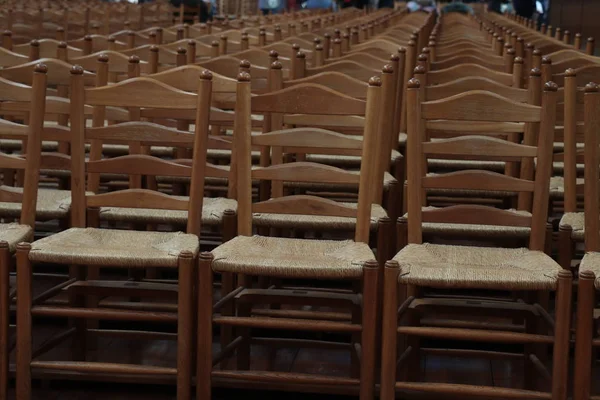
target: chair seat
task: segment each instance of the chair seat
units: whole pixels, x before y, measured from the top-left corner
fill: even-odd
[[[553,145],[553,152],[557,153],[558,152],[564,152],[564,142],[554,142]],[[585,147],[584,143],[578,142],[576,144],[576,148],[578,149],[582,149]]]
[[[442,159],[428,159],[428,166],[433,169],[454,170],[472,169],[485,170],[497,172],[504,172],[505,167],[505,163],[501,161],[473,160]]]
[[[231,156],[231,150],[225,149],[207,149],[207,159],[226,160],[230,160]],[[256,162],[260,160],[260,151],[251,151],[251,157],[253,162]]]
[[[199,241],[196,235],[179,232],[156,232],[87,228],[72,228],[33,242],[29,260],[37,262],[84,265],[94,265],[122,267],[177,267],[178,255],[182,252],[187,251],[197,254],[199,249]]]
[[[558,275],[561,267],[545,253],[524,248],[501,248],[426,244],[409,244],[393,258],[400,264],[401,269],[399,279],[400,283],[420,286],[446,288],[512,290],[550,290],[556,287]]]
[[[556,161],[558,162],[553,162],[553,173],[559,175],[564,175],[564,162],[560,161]],[[582,163],[577,163],[576,165],[576,169],[577,173],[581,175],[582,174],[584,173],[584,164]]]
[[[284,186],[287,188],[295,188],[311,190],[335,191],[342,190],[347,190],[356,192],[358,189],[358,185],[354,184],[329,183],[313,182],[284,182]],[[388,188],[392,183],[397,181],[393,175],[386,171],[384,174],[384,180],[383,184],[384,188]],[[350,171],[359,175],[361,171]]]
[[[0,149],[7,151],[20,151],[22,148],[22,141],[17,139],[0,139]],[[58,150],[58,142],[54,141],[42,141],[42,151],[47,152],[54,152]]]
[[[549,192],[550,198],[555,199],[564,199],[564,176],[553,176],[550,180],[550,185]],[[576,183],[577,185],[585,183],[583,178],[576,178]]]
[[[136,223],[171,224],[176,225],[185,225],[188,221],[188,211],[167,210],[140,208],[102,207],[100,210],[100,220]],[[237,201],[233,199],[223,198],[204,198],[203,202],[202,219],[202,224],[215,225],[222,223],[223,216],[226,210],[237,211]],[[176,197],[187,200],[190,197],[180,196]]]
[[[429,188],[425,190],[428,195],[437,196],[461,196],[465,197],[488,198],[510,197],[518,194],[517,192],[490,190],[466,189],[461,189],[457,188],[447,189]],[[438,173],[427,173],[427,176],[432,176],[439,175]],[[407,181],[405,181],[405,189],[407,186]]]
[[[286,278],[361,279],[363,265],[366,261],[374,259],[374,255],[368,244],[360,243],[349,240],[342,241],[284,238],[257,236],[239,236],[213,249],[212,253],[214,257],[213,270],[219,272],[227,272]]]
[[[27,225],[23,225],[16,223],[0,223],[0,241],[4,241],[8,243],[9,249],[12,252],[14,252],[18,243],[26,241],[30,241],[33,237],[33,229]]]
[[[361,160],[361,156],[342,155],[320,154],[306,154],[306,161],[313,162],[330,165],[345,166],[347,167],[350,166],[360,167]],[[403,157],[397,150],[392,150],[390,160],[392,164],[396,159]]]
[[[103,148],[102,152],[107,155],[114,156],[129,155],[129,146],[120,144],[103,144],[102,148]],[[157,157],[173,157],[174,153],[174,149],[172,147],[162,146],[152,146],[150,150],[151,155]]]
[[[580,273],[584,271],[590,271],[594,273],[596,277],[594,285],[597,290],[600,290],[600,253],[596,252],[587,252],[584,256],[580,264],[579,269]]]
[[[40,188],[38,190],[36,210],[36,219],[43,220],[60,219],[68,216],[71,203],[71,191],[67,190],[44,189]],[[20,216],[22,205],[20,202],[0,202],[0,215],[6,217],[12,217],[17,218]]]
[[[284,214],[254,213],[253,218],[254,225],[265,226],[276,228],[288,228],[309,229],[324,230],[328,229],[333,230],[354,230],[356,226],[356,219],[348,217],[339,217],[310,215]],[[373,204],[371,210],[371,230],[376,229],[379,219],[387,216],[387,212],[381,205]],[[348,206],[357,208],[357,203],[342,203]]]
[[[573,212],[571,213],[565,213],[561,218],[559,224],[559,228],[570,228],[572,231],[571,236],[573,240],[583,241],[585,237],[585,218],[583,212]]]
[[[463,235],[471,237],[480,237],[495,238],[500,237],[504,238],[509,237],[517,237],[524,238],[529,237],[531,229],[527,227],[505,226],[490,225],[468,224],[434,223],[427,222],[422,224],[423,233],[428,234]],[[509,209],[510,212],[520,215],[531,216],[531,212]],[[424,211],[437,209],[439,207],[423,207]],[[407,222],[408,214],[404,214],[400,219]]]
[[[399,147],[403,148],[406,147],[407,139],[407,134],[404,132],[400,132],[398,138],[398,143]]]

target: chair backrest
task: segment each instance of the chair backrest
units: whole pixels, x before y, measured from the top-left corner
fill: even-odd
[[[125,74],[128,72],[129,64],[129,57],[122,53],[115,51],[105,50],[99,52],[71,59],[70,62],[75,65],[79,65],[88,71],[96,72],[98,65],[98,59],[101,57],[108,57],[108,73]],[[139,61],[140,69],[144,72],[148,70],[148,62],[144,61]]]
[[[83,69],[75,65],[71,72],[71,93],[72,197],[72,226],[85,227],[87,209],[105,206],[181,210],[188,210],[187,232],[199,235],[204,189],[204,174],[206,166],[206,152],[211,93],[211,74],[207,73],[200,76],[197,94],[182,91],[148,78],[132,78],[114,85],[85,89],[82,77]],[[141,188],[121,190],[109,193],[86,195],[86,173],[114,173],[132,176],[155,176],[159,173],[165,176],[191,177],[189,200],[178,198],[151,190]],[[168,128],[157,124],[139,121],[139,108],[196,109],[195,133]],[[141,154],[139,144],[143,146],[172,145],[176,144],[192,148],[194,157],[192,167]],[[85,142],[91,142],[93,151],[94,145],[105,141],[130,144],[130,155],[108,159],[91,158],[90,162],[85,162]],[[103,109],[109,106],[129,108],[132,122],[104,126]],[[103,121],[91,128],[86,127],[84,108],[86,104],[96,107],[97,112],[93,120]]]
[[[600,191],[600,152],[598,147],[600,146],[600,87],[594,83],[589,83],[585,88],[584,102],[585,104],[585,156],[585,164],[584,179],[585,183],[584,192],[585,230],[585,251],[600,251],[600,225],[599,218],[600,202],[598,189]]]
[[[13,81],[31,85],[32,83],[32,72],[40,62],[48,66],[47,81],[48,85],[56,86],[61,85],[69,85],[70,81],[69,75],[72,65],[64,61],[52,58],[43,58],[36,61],[33,61],[3,69],[0,70],[0,76]],[[95,74],[85,70],[82,77],[86,85],[95,85]]]
[[[564,165],[563,175],[564,177],[564,212],[577,212],[577,198],[579,191],[576,183],[577,179],[577,164],[580,160],[583,164],[584,150],[577,147],[577,143],[584,143],[584,88],[578,85],[577,73],[572,69],[568,69],[564,74],[564,87],[559,89],[558,94],[558,101],[556,113],[555,142],[564,142],[564,152],[559,152],[554,154],[554,161],[563,161]],[[600,80],[600,73],[598,77]]]
[[[20,54],[4,48],[0,47],[0,67],[8,67],[25,63],[29,60],[27,56]]]
[[[460,64],[444,69],[427,72],[427,85],[436,85],[441,84],[464,77],[473,76],[478,76],[485,77],[507,86],[522,87],[522,68],[514,68],[512,74],[494,70],[478,64],[468,63],[466,64]],[[522,65],[522,59],[518,57],[514,60],[516,65]]]
[[[382,180],[384,176],[378,176],[377,159],[382,143],[379,126],[381,98],[381,82],[377,77],[370,80],[366,102],[342,94],[317,84],[302,84],[251,97],[249,74],[241,73],[238,79],[235,132],[235,154],[232,158],[236,165],[238,209],[238,230],[241,235],[252,235],[252,212],[285,214],[326,215],[357,218],[355,240],[368,243],[371,209],[374,195],[371,184]],[[283,130],[283,114],[344,115],[366,115],[365,131],[362,140],[323,129],[300,128]],[[283,196],[283,182],[309,182],[357,184],[359,188],[358,209],[314,196]],[[288,153],[305,153],[310,152],[336,154],[341,151],[362,156],[360,175],[334,167],[308,162],[283,163],[284,150]],[[258,145],[271,149],[271,165],[264,165],[258,169],[251,169],[251,145]],[[271,182],[271,195],[272,199],[252,204],[252,178]],[[262,135],[251,136],[251,116],[255,113],[265,114],[267,128]]]
[[[425,102],[421,100],[420,82],[414,78],[408,84],[408,141],[407,145],[408,219],[408,239],[410,243],[422,243],[422,222],[453,223],[531,227],[530,249],[543,251],[544,247],[548,202],[549,182],[551,174],[554,127],[554,114],[556,107],[557,86],[552,83],[546,84],[541,107],[512,101],[494,93],[478,90],[470,91],[440,100]],[[421,209],[425,203],[424,192],[427,188],[481,190],[497,190],[533,194],[533,208],[531,216],[520,215],[486,206],[460,205],[431,210]],[[426,159],[431,156],[438,158],[456,158],[482,160],[515,161],[538,158],[535,179],[509,176],[489,171],[469,170],[426,176]],[[525,145],[485,136],[470,135],[435,141],[427,141],[427,130],[443,124],[445,130],[463,131],[465,126],[472,128],[475,123],[480,123],[484,132],[492,130],[509,130],[516,123],[539,124],[538,145]],[[524,130],[517,124],[515,129]]]
[[[17,102],[27,104],[29,109],[28,118],[28,124],[24,125],[0,119],[0,135],[5,138],[11,138],[26,141],[26,158],[0,153],[0,169],[17,170],[24,170],[24,183],[22,192],[6,186],[0,186],[0,201],[7,202],[22,202],[20,223],[33,227],[35,222],[38,186],[41,161],[41,152],[42,134],[44,122],[47,67],[43,64],[39,64],[32,70],[32,87],[13,82],[0,77],[0,101]]]

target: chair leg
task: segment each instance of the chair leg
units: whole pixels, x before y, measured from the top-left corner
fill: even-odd
[[[559,227],[558,244],[558,261],[562,268],[567,270],[571,270],[571,263],[574,257],[573,250],[572,231],[570,228]]]
[[[375,260],[366,262],[363,268],[363,289],[362,312],[361,356],[360,400],[372,400],[374,396],[376,357],[376,334],[377,330],[378,286],[379,264]]]
[[[556,300],[556,314],[553,356],[552,395],[552,400],[566,400],[567,396],[569,353],[570,325],[570,314],[572,287],[572,273],[566,270],[561,270],[559,273]]]
[[[233,291],[235,287],[235,277],[233,273],[221,273],[221,296],[222,298]],[[220,328],[220,335],[221,349],[224,349],[233,339],[233,328],[228,325],[222,325]],[[220,314],[224,316],[233,316],[234,312],[234,306],[233,301],[229,301],[221,307]],[[231,360],[232,359],[228,358],[221,362],[221,369],[227,369]],[[212,281],[212,274],[211,276],[211,283]]]
[[[401,377],[410,382],[417,382],[422,379],[422,375],[420,366],[421,356],[421,337],[414,335],[408,335],[403,338],[403,344],[406,348],[410,347],[410,352],[406,360],[407,367],[403,369]],[[406,298],[410,297],[419,298],[423,296],[423,288],[412,285],[407,285],[405,294]],[[405,319],[407,325],[412,326],[420,326],[420,315],[409,310],[406,314]]]
[[[583,271],[579,273],[579,280],[577,306],[576,333],[575,346],[574,372],[573,395],[573,400],[590,400],[592,358],[592,343],[594,326],[593,315],[595,296],[595,289],[594,287],[595,277],[593,273],[589,271]]]
[[[213,280],[212,263],[213,257],[211,253],[203,253],[199,255],[198,276],[198,299],[197,308],[198,312],[197,329],[197,338],[196,397],[197,400],[210,400],[211,396],[212,351],[212,335],[213,331],[212,327],[213,309]]]
[[[194,267],[194,258],[192,252],[183,252],[179,254],[178,263],[178,302],[177,306],[178,312],[177,343],[177,400],[191,400],[191,369],[193,341],[192,335],[193,331],[193,317],[192,313],[193,305]]]
[[[398,304],[397,299],[399,266],[397,262],[393,261],[388,261],[385,266],[383,299],[382,332],[381,374],[380,383],[381,387],[380,396],[380,400],[393,400],[395,397],[397,338],[398,314]]]
[[[32,298],[32,268],[29,259],[29,253],[32,247],[27,243],[20,243],[17,247],[17,291],[18,295],[17,300],[17,337],[16,360],[17,369],[16,374],[16,400],[31,400],[31,372],[32,350],[32,322],[31,318]]]
[[[8,243],[4,241],[0,241],[0,399],[7,399],[8,393],[9,365],[9,342],[10,304],[9,294],[10,290],[9,282],[11,258]]]

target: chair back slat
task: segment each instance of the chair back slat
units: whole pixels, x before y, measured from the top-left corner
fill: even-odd
[[[126,171],[130,174],[141,175],[153,175],[158,171],[166,176],[191,177],[191,167],[161,159],[141,154],[142,155],[128,155],[95,161],[90,161],[87,165],[87,172],[94,173],[117,174]]]
[[[464,224],[483,225],[512,226],[517,227],[530,227],[532,223],[532,219],[530,215],[523,214],[523,215],[508,211],[479,205],[455,205],[453,206],[424,210],[422,214],[422,222],[427,223]]]
[[[476,190],[503,191],[526,192],[533,192],[534,188],[534,182],[527,180],[501,174],[491,171],[469,170],[463,170],[440,175],[425,176],[422,180],[422,186],[427,189],[453,189]]]
[[[197,97],[196,95],[177,89],[158,81],[152,79],[141,77],[120,82],[114,85],[88,89],[86,89],[85,96],[85,104],[94,105],[129,107],[168,108],[193,109],[196,107]]]
[[[253,206],[253,211],[257,213],[292,214],[319,215],[326,215],[338,217],[343,217],[356,218],[357,214],[357,208],[341,204],[335,201],[323,198],[319,198],[314,196],[300,195],[293,195],[284,197],[276,198],[256,203]]]
[[[278,91],[252,97],[252,109],[258,112],[275,113],[305,114],[328,115],[364,115],[366,107],[366,102],[334,91],[326,87],[314,84],[303,84],[283,89]]]
[[[491,92],[477,90],[460,94],[439,100],[423,103],[422,108],[422,114],[424,119],[445,119],[459,121],[511,122],[536,122],[540,120],[541,109],[536,106],[518,103]]]
[[[190,201],[176,198],[172,196],[151,190],[143,189],[126,189],[113,192],[87,196],[87,205],[94,208],[103,207],[118,207],[131,208],[133,203],[138,208],[143,208],[167,210],[188,211]]]

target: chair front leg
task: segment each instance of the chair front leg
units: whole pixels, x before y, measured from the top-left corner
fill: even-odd
[[[574,372],[573,395],[573,400],[589,400],[591,387],[592,357],[593,353],[592,349],[592,345],[594,326],[593,314],[595,299],[595,289],[594,285],[596,277],[591,271],[582,271],[579,275],[579,280],[577,306],[576,333],[575,346]]]
[[[16,372],[16,400],[31,400],[31,372],[32,350],[32,321],[31,317],[32,299],[32,267],[28,257],[32,246],[28,243],[20,243],[17,247],[17,291],[18,295],[17,300],[17,337],[16,360],[17,369]]]
[[[177,346],[177,400],[191,400],[191,369],[193,346],[193,313],[192,315],[194,296],[193,297],[194,275],[194,255],[190,252],[186,251],[179,254],[178,263],[178,302],[177,307],[178,311]]]
[[[570,328],[572,283],[572,275],[570,271],[562,270],[559,273],[556,300],[556,314],[553,356],[552,395],[552,400],[565,400],[567,396],[569,353]]]
[[[8,242],[4,241],[0,241],[0,399],[7,399],[8,394],[9,364],[9,335],[10,313],[10,286],[9,284],[11,259]]]
[[[197,339],[196,398],[209,400],[211,396],[212,351],[212,342],[213,294],[212,290],[213,286],[213,278],[212,263],[213,257],[211,253],[201,253],[199,257],[198,286],[197,284],[198,291],[197,310],[198,314],[197,323]]]
[[[398,315],[398,282],[399,266],[396,261],[388,261],[385,266],[384,280],[382,326],[381,376],[380,381],[381,387],[380,400],[392,400],[395,398],[397,339]]]
[[[374,396],[376,357],[376,336],[377,328],[378,290],[379,264],[374,260],[365,263],[363,267],[363,287],[362,310],[361,358],[360,389],[360,400],[372,400]]]
[[[573,259],[574,254],[574,244],[572,240],[572,229],[569,227],[559,227],[558,244],[558,262],[562,268],[567,270],[571,270],[571,263]]]

